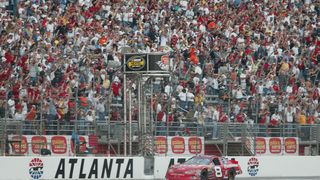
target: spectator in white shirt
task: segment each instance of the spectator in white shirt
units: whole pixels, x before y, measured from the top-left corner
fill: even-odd
[[[164,90],[167,95],[170,96],[172,94],[173,90],[172,86],[168,83],[166,84],[168,85],[166,85]]]
[[[24,121],[25,119],[25,114],[22,113],[22,109],[19,108],[19,110],[18,108],[14,115],[14,120],[19,121]]]
[[[274,114],[272,114],[270,122],[271,127],[270,125],[271,136],[274,137],[279,137],[280,134],[278,133],[280,132],[279,125],[280,124],[282,119],[280,114],[279,113],[278,109]]]
[[[105,107],[103,99],[102,98],[98,100],[100,101],[98,102],[96,107],[99,119],[99,121],[103,122],[104,120],[105,122],[105,113],[106,115],[105,111]]]
[[[194,105],[194,97],[195,97],[193,93],[188,91],[187,89],[187,99],[188,107],[192,109],[193,109]]]
[[[216,107],[213,108],[212,119],[212,129],[213,127],[212,132],[212,138],[215,139],[217,138],[218,133],[218,129],[217,124],[219,120],[220,113]]]
[[[15,113],[15,102],[12,97],[8,100],[9,111],[9,115],[12,117],[14,117]]]
[[[86,122],[92,124],[94,121],[94,117],[92,111],[88,111],[87,116],[86,114],[85,120]]]
[[[290,105],[286,108],[285,108],[284,112],[285,116],[285,122],[286,135],[291,136],[294,128],[294,119],[296,112],[295,108]]]
[[[180,107],[184,109],[187,109],[187,93],[186,89],[183,89],[178,95],[180,102]]]

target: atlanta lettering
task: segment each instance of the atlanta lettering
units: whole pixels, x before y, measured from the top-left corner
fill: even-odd
[[[79,179],[102,178],[110,178],[115,170],[115,178],[125,179],[126,178],[133,178],[133,159],[130,158],[126,160],[122,158],[114,159],[96,159],[90,160],[83,158],[84,159],[73,158],[67,159],[61,158],[58,167],[55,174],[55,178],[71,178],[69,179],[75,178]],[[90,167],[89,171],[83,167]],[[120,170],[125,168],[124,172]]]
[[[168,168],[169,168],[173,165],[176,164],[180,164],[185,162],[187,158],[171,158],[169,162]]]

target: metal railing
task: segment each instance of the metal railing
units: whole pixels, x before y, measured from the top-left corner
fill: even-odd
[[[221,154],[230,155],[231,148],[230,144],[237,144],[238,151],[235,155],[256,155],[256,138],[259,137],[281,137],[279,138],[296,137],[299,141],[299,145],[305,145],[313,149],[315,155],[319,155],[320,133],[320,125],[316,124],[312,125],[288,124],[281,124],[277,126],[273,126],[269,124],[252,124],[230,123],[206,123],[201,125],[195,122],[190,122],[186,123],[170,123],[168,128],[164,123],[157,123],[154,133],[155,136],[204,136],[206,144],[219,144],[222,146],[220,148]],[[233,151],[232,154],[235,154]]]
[[[238,154],[240,155],[244,154],[255,155],[255,151],[256,147],[255,140],[258,137],[296,137],[299,139],[299,143],[313,147],[314,151],[319,155],[320,131],[320,125],[316,124],[312,125],[286,124],[281,124],[277,126],[256,124],[226,123],[205,122],[203,125],[196,122],[189,121],[187,122],[172,122],[168,123],[160,122],[156,122],[153,126],[152,135],[148,138],[155,138],[155,136],[195,136],[204,137],[205,141],[205,144],[221,144],[220,150],[222,154],[226,155],[230,154],[231,148],[230,144],[237,144],[239,150]],[[10,119],[1,119],[2,122],[0,128],[2,134],[9,135],[71,135],[74,129],[75,123],[77,123],[77,131],[79,135],[96,135],[99,137],[98,142],[101,144],[116,144],[117,154],[123,151],[119,144],[123,144],[125,134],[124,128],[128,128],[128,124],[120,121],[106,122],[87,122],[83,120],[79,120],[76,122],[56,121],[50,122],[37,120],[31,121],[17,121]],[[146,149],[138,142],[145,137],[140,137],[138,122],[131,122],[133,144],[136,143],[137,149]],[[6,147],[4,144],[6,139],[2,137],[1,144],[1,149],[3,153]],[[137,155],[142,152],[136,151],[131,155]]]

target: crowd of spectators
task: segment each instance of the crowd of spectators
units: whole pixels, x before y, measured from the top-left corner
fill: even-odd
[[[123,74],[122,69],[124,52],[139,53],[162,52],[168,53],[172,62],[171,77],[152,81],[158,92],[153,98],[152,109],[156,120],[165,123],[169,120],[176,123],[189,119],[195,119],[202,124],[208,121],[219,122],[250,122],[263,124],[268,123],[273,125],[294,123],[307,124],[320,123],[320,110],[319,106],[320,90],[319,82],[320,76],[320,2],[316,0],[158,0],[25,0],[18,2],[11,12],[5,8],[0,8],[0,69],[0,117],[6,116],[18,120],[32,121],[40,115],[49,124],[58,121],[69,122],[77,118],[90,122],[97,121],[105,121],[108,113],[112,120],[121,120],[122,116],[123,106],[110,107],[108,98],[111,93],[114,102],[123,103]],[[216,95],[218,100],[226,103],[211,104],[206,97]],[[137,112],[137,103],[132,112]]]

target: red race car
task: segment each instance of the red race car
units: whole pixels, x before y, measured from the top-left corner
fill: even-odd
[[[199,156],[195,156],[191,158],[185,162],[181,164],[177,164],[170,167],[167,171],[166,176],[166,180],[210,180],[208,179],[217,180],[224,180],[222,179],[234,180],[236,175],[241,174],[242,172],[241,168],[236,160],[233,158],[230,160],[224,157],[214,156],[205,156],[201,155]]]

